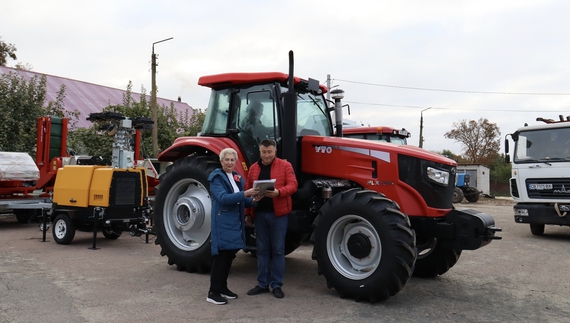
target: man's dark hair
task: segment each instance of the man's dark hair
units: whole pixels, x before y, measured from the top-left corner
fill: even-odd
[[[264,139],[264,140],[260,142],[260,146],[269,147],[271,146],[276,147],[276,144],[274,140],[270,139]]]

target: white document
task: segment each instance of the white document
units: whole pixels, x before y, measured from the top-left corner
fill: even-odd
[[[260,195],[264,195],[264,194],[267,189],[272,190],[274,190],[275,184],[276,179],[270,179],[268,180],[255,180],[253,184],[254,188],[259,188],[260,190],[259,196]]]

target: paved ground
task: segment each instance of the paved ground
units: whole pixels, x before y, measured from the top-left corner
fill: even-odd
[[[205,302],[210,276],[179,272],[159,255],[159,246],[125,235],[113,242],[100,237],[97,243],[101,250],[90,250],[92,234],[79,232],[70,246],[57,245],[48,234],[48,242],[41,242],[42,235],[36,224],[19,224],[12,218],[0,219],[0,322],[221,322],[529,322],[568,322],[570,317],[570,273],[570,227],[548,227],[543,237],[532,236],[527,225],[513,223],[511,201],[486,199],[474,204],[466,203],[455,206],[479,209],[494,216],[498,226],[503,227],[503,240],[494,242],[480,250],[463,252],[457,265],[444,275],[434,279],[412,278],[400,293],[384,302],[375,304],[362,303],[340,298],[335,290],[327,289],[324,278],[316,275],[316,264],[310,257],[312,246],[303,246],[286,258],[285,298],[279,300],[268,294],[248,296],[244,293],[255,284],[256,261],[251,255],[240,253],[234,263],[229,281],[231,289],[241,296],[224,306],[216,306]]]

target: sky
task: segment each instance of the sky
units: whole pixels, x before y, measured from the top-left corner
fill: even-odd
[[[459,122],[485,118],[499,127],[501,138],[527,123],[536,124],[537,117],[558,119],[558,115],[570,116],[570,28],[567,22],[570,12],[570,1],[544,0],[409,1],[405,0],[300,1],[242,0],[182,1],[139,1],[3,0],[0,6],[0,38],[16,46],[17,60],[9,60],[7,66],[13,67],[18,63],[30,66],[33,71],[123,89],[132,81],[134,92],[143,88],[150,94],[152,49],[158,56],[157,76],[158,96],[174,100],[179,97],[194,108],[206,109],[211,90],[197,85],[199,76],[231,72],[288,72],[288,51],[294,50],[296,77],[317,79],[325,85],[330,75],[331,85],[345,90],[344,118],[372,126],[382,125],[408,129],[412,134],[409,143],[419,144],[420,119],[423,114],[423,148],[433,151],[449,150],[456,154],[463,153],[461,144],[443,136]]]

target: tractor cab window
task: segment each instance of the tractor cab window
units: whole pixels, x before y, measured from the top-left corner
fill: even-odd
[[[297,103],[297,136],[311,135],[332,136],[332,130],[329,121],[325,102],[321,95],[314,95],[310,93],[297,93],[298,98]]]
[[[230,109],[229,105],[231,96],[231,91],[227,89],[223,90],[212,90],[210,98],[209,104],[201,133],[209,135],[222,135],[226,133],[228,122],[228,117]]]

